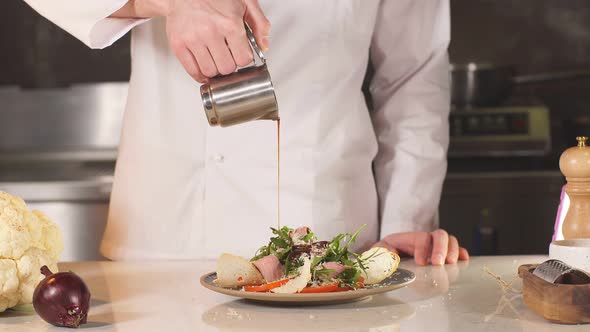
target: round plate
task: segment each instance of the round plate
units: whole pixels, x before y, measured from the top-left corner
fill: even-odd
[[[268,302],[303,304],[324,304],[343,303],[360,300],[369,296],[390,291],[407,286],[415,280],[415,276],[413,272],[403,269],[399,269],[389,277],[377,284],[368,286],[364,288],[355,290],[339,292],[324,293],[284,294],[279,294],[267,292],[248,292],[235,288],[227,288],[216,285],[214,281],[217,277],[215,272],[209,273],[202,276],[200,281],[203,286],[211,290],[228,295],[257,301]]]

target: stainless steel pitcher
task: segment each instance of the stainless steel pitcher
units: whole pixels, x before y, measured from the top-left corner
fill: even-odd
[[[202,85],[200,91],[206,116],[210,125],[225,127],[255,120],[279,120],[278,106],[274,89],[264,55],[258,46],[250,28],[245,24],[247,35],[251,46],[259,62],[255,61],[251,66],[240,69],[232,74],[211,78],[208,83]]]

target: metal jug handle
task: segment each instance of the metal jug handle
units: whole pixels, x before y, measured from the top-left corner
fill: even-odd
[[[247,36],[250,44],[255,53],[262,63],[262,64],[266,64],[266,60],[262,51],[258,45],[251,29],[246,22],[244,24],[246,31]]]

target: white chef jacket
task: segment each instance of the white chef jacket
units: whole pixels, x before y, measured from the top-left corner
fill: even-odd
[[[447,49],[450,37],[449,0],[345,0],[331,1],[301,0],[295,1],[261,0],[262,8],[271,22],[270,49],[266,54],[277,96],[281,121],[281,222],[290,227],[309,225],[320,239],[331,239],[334,235],[367,225],[359,238],[356,248],[366,247],[389,233],[433,229],[446,166],[448,137],[449,85]],[[271,228],[277,225],[276,127],[273,121],[258,121],[227,128],[209,128],[202,107],[198,84],[185,71],[168,46],[164,18],[144,19],[106,18],[125,4],[127,0],[25,0],[33,8],[92,48],[105,48],[132,29],[132,70],[108,221],[101,249],[105,256],[112,259],[183,259],[214,258],[224,251],[251,257],[258,248],[268,242]],[[361,87],[370,55],[376,70],[371,88],[375,111],[368,112]]]

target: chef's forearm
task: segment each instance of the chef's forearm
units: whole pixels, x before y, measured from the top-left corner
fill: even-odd
[[[110,46],[134,27],[149,20],[141,18],[156,16],[158,12],[165,12],[169,2],[178,0],[98,0],[92,1],[70,0],[23,0],[41,15],[78,39],[91,49],[103,49]],[[127,17],[125,20],[114,19],[110,17]],[[112,13],[120,8],[116,15]]]
[[[160,16],[164,16],[167,14],[171,0],[129,0],[124,6],[112,14],[111,13],[110,17],[121,18],[147,18]]]

